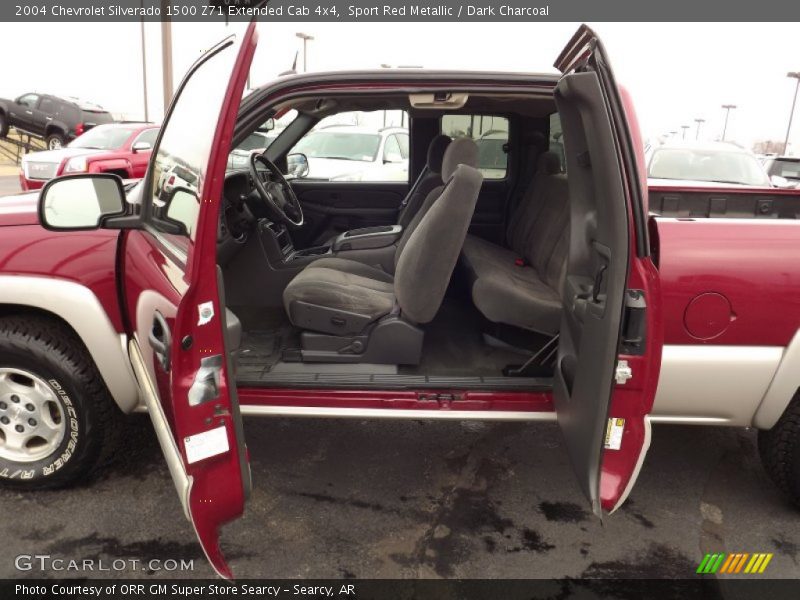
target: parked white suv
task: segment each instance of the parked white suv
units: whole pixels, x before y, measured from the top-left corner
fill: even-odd
[[[300,140],[292,150],[292,154],[304,154],[308,160],[308,172],[304,174],[305,178],[345,181],[407,181],[408,174],[409,138],[407,129],[398,127],[390,127],[375,129],[354,125],[332,125],[312,131]]]

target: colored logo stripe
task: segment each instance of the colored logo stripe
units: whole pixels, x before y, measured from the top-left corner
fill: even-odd
[[[737,574],[741,573],[750,574],[760,574],[765,572],[767,566],[773,557],[773,553],[733,553],[729,554],[723,553],[715,553],[711,554],[706,554],[697,569],[696,573],[701,574]]]

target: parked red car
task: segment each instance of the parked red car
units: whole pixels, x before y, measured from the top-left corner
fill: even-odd
[[[69,175],[47,183],[41,194],[4,198],[0,210],[0,483],[27,490],[70,485],[98,467],[120,441],[116,419],[137,409],[149,413],[181,503],[211,564],[222,577],[232,574],[219,545],[221,526],[241,516],[252,484],[242,416],[543,421],[559,422],[580,488],[597,516],[619,509],[637,480],[651,442],[652,422],[757,427],[764,467],[789,498],[800,506],[800,193],[786,189],[647,188],[643,151],[632,103],[613,75],[603,46],[591,30],[582,26],[555,62],[560,74],[391,70],[292,75],[275,80],[241,99],[258,36],[253,25],[203,54],[175,94],[143,181],[129,186],[108,173]],[[290,173],[288,153],[323,118],[337,111],[411,109],[409,181],[329,181]],[[250,153],[246,169],[227,171],[229,152],[266,121],[292,112],[293,120],[262,153]],[[508,130],[505,155],[481,173],[474,116],[486,114],[494,136]],[[308,163],[299,153],[291,164]],[[459,126],[443,128],[445,117]]]
[[[32,153],[23,157],[19,177],[21,186],[24,191],[39,189],[50,179],[63,175],[82,173],[110,173],[118,175],[124,179],[134,179],[143,177],[147,168],[151,151],[158,133],[158,127],[150,123],[113,123],[96,126],[60,149]]]

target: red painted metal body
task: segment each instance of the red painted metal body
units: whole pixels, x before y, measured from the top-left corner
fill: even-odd
[[[651,231],[657,235],[658,264],[663,298],[665,330],[665,344],[700,344],[766,346],[786,346],[800,327],[800,221],[790,220],[714,219],[656,219],[651,220]],[[729,301],[731,312],[726,315],[721,311],[725,304],[704,299],[688,308],[699,296],[710,293],[720,295]],[[705,330],[713,335],[702,335]]]
[[[649,447],[649,433],[646,418],[652,411],[660,371],[661,357],[664,340],[663,306],[659,275],[651,256],[639,256],[636,251],[638,233],[646,236],[646,232],[637,232],[635,227],[629,227],[631,255],[627,289],[643,291],[646,307],[645,343],[642,353],[637,355],[619,355],[619,361],[626,360],[634,376],[622,385],[614,385],[608,412],[609,418],[626,420],[620,448],[613,450],[605,449],[601,460],[600,501],[603,510],[610,511],[617,507],[638,475],[639,467]],[[620,93],[632,146],[635,151],[638,192],[644,206],[638,207],[647,214],[647,185],[645,176],[644,155],[639,149],[643,147],[637,118],[631,97],[625,88],[620,87]],[[629,222],[634,223],[633,198],[628,197]]]
[[[119,232],[106,230],[82,232],[56,232],[48,231],[39,226],[36,211],[37,194],[28,194],[14,198],[0,199],[0,275],[21,275],[61,279],[82,284],[91,290],[103,306],[116,330],[120,332],[124,330],[122,314],[118,297],[116,260]]]
[[[135,127],[131,134],[119,148],[112,150],[105,150],[83,155],[86,161],[86,173],[94,173],[117,172],[129,179],[138,179],[143,177],[148,167],[151,151],[145,150],[134,152],[132,146],[141,133],[150,129],[157,128],[150,124]],[[19,177],[20,185],[23,191],[37,190],[42,188],[46,181],[26,178],[24,172],[20,168]],[[64,175],[64,170],[70,157],[63,158],[57,169],[56,176]]]

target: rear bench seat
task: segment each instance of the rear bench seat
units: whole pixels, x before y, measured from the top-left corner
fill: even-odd
[[[559,157],[550,151],[539,156],[535,175],[513,215],[507,233],[509,249],[473,236],[468,236],[463,247],[463,262],[470,276],[472,298],[475,305],[488,320],[548,334],[555,334],[559,330],[562,306],[560,292],[565,270],[568,249],[569,197],[566,175],[562,174]]]

